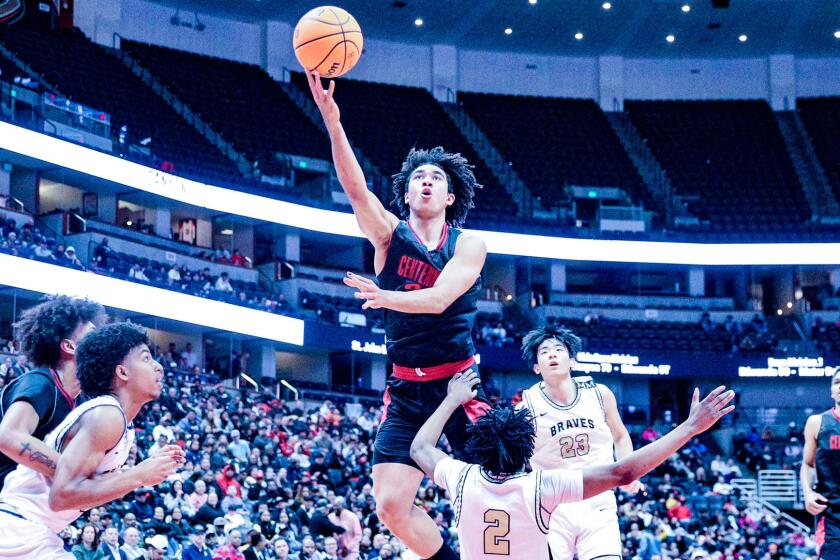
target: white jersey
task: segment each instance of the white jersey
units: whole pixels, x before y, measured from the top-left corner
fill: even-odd
[[[573,378],[577,391],[574,399],[569,405],[562,405],[551,399],[542,381],[523,392],[522,406],[529,408],[534,419],[536,430],[535,448],[531,463],[533,467],[545,470],[557,468],[579,470],[589,467],[614,463],[614,440],[610,429],[606,422],[606,414],[599,388],[593,379],[587,375]],[[603,494],[614,494],[610,491]]]
[[[83,513],[78,510],[67,510],[57,511],[50,508],[49,503],[50,486],[52,481],[43,475],[20,464],[16,469],[9,474],[0,493],[0,508],[12,509],[27,520],[45,525],[54,533],[58,533],[78,518]],[[124,412],[116,397],[107,395],[91,399],[74,408],[59,426],[49,433],[43,441],[46,445],[60,452],[64,444],[64,438],[85,412],[103,406],[113,406]],[[96,470],[96,474],[102,474],[114,471],[122,467],[127,459],[131,447],[134,441],[134,430],[126,420],[123,436],[117,445],[106,453],[102,461]]]
[[[583,495],[582,473],[578,471],[551,470],[517,474],[501,478],[492,477],[477,465],[469,464],[448,457],[438,462],[434,475],[435,483],[447,490],[454,510],[453,526],[458,530],[461,560],[498,559],[501,555],[516,559],[549,560],[547,537],[552,512],[561,503],[581,500]]]

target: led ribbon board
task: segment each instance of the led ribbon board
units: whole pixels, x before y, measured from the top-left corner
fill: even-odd
[[[228,189],[185,179],[84,147],[0,121],[0,148],[160,196],[197,206],[259,220],[323,233],[357,237],[363,236],[352,214],[315,208]],[[475,234],[484,239],[490,252],[509,255],[579,261],[698,265],[840,265],[840,243],[781,243],[711,244],[581,239],[474,230]]]
[[[107,306],[148,315],[176,320],[299,346],[303,345],[304,324],[302,320],[264,312],[244,307],[163,289],[4,254],[0,254],[0,284],[47,294],[58,294],[89,298]]]

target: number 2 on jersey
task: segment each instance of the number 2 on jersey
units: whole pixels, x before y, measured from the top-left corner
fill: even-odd
[[[574,437],[568,436],[560,438],[558,442],[561,447],[561,455],[563,459],[586,455],[590,452],[589,437],[587,434],[580,434]]]
[[[484,553],[487,555],[510,555],[510,540],[503,538],[507,536],[510,530],[510,516],[506,511],[492,509],[484,512],[484,522],[490,525],[484,530]]]

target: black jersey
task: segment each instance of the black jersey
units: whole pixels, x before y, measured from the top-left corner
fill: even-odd
[[[19,401],[26,401],[33,407],[39,417],[37,427],[32,435],[37,439],[41,440],[64,420],[67,415],[74,407],[74,401],[64,389],[56,373],[49,369],[34,369],[17,378],[0,393],[0,422],[11,405]],[[0,489],[6,477],[18,464],[4,454],[0,452]]]
[[[821,416],[822,421],[817,440],[816,462],[817,480],[816,491],[826,497],[829,504],[823,515],[836,524],[840,523],[840,419],[834,409],[824,412]]]
[[[440,314],[414,314],[385,310],[386,345],[389,358],[394,364],[407,367],[419,368],[466,360],[474,355],[475,349],[472,337],[472,330],[477,310],[477,301],[481,288],[480,276],[471,287]],[[461,233],[458,229],[445,226],[438,247],[431,251],[423,244],[407,222],[401,220],[393,233],[384,267],[377,278],[381,289],[397,291],[408,291],[428,288],[433,286],[444,267],[454,255],[457,240]]]

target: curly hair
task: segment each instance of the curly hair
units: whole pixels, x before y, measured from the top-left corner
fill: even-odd
[[[531,412],[526,408],[516,409],[511,406],[502,406],[491,410],[474,424],[468,427],[465,450],[470,461],[479,465],[486,471],[494,475],[514,474],[528,468],[530,459],[534,451],[534,442],[536,433]]]
[[[107,322],[107,315],[102,305],[87,299],[80,299],[67,296],[54,296],[22,313],[16,325],[17,335],[21,342],[21,351],[38,367],[57,367],[61,358],[60,342],[68,338],[83,324],[91,322],[98,327]]]
[[[407,218],[409,214],[409,208],[404,198],[411,175],[418,167],[428,164],[434,165],[442,169],[446,176],[449,192],[455,195],[455,200],[446,210],[446,223],[453,227],[458,227],[462,226],[470,209],[475,206],[474,202],[475,190],[483,187],[477,181],[473,172],[474,167],[459,153],[449,153],[439,146],[429,150],[412,148],[402,165],[400,172],[392,176],[392,189],[393,197],[391,203],[397,210],[397,214],[402,218]]]
[[[539,362],[537,356],[540,345],[547,340],[555,339],[565,346],[571,358],[574,358],[582,349],[582,340],[570,330],[565,328],[548,325],[534,329],[527,333],[523,338],[521,349],[523,359],[530,367]]]
[[[77,350],[77,374],[81,387],[82,393],[89,398],[111,393],[116,367],[122,364],[130,352],[140,346],[149,344],[149,338],[146,330],[142,327],[131,323],[123,322],[107,325],[91,333],[83,339]]]

